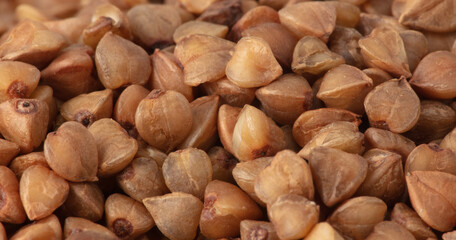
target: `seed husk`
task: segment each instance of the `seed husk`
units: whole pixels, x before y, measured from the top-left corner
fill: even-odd
[[[21,153],[29,153],[39,146],[40,146],[44,139],[48,128],[49,118],[49,108],[46,102],[41,100],[16,98],[4,102],[0,104],[0,131],[4,138],[19,145]]]
[[[334,6],[320,2],[304,2],[290,5],[289,5],[279,10],[280,21],[284,25],[299,38],[301,38],[308,35],[316,37],[326,43],[336,24],[336,11]]]
[[[427,1],[415,1],[407,4],[399,18],[399,22],[404,25],[412,28],[426,30],[434,32],[450,32],[456,30],[456,19],[453,15],[452,5],[455,3],[450,0],[436,1],[437,0]]]
[[[347,27],[336,26],[334,30],[329,39],[328,46],[331,51],[340,55],[345,58],[345,63],[356,67],[360,68],[364,67],[364,62],[363,58],[361,54],[361,50],[359,46],[358,41],[362,36],[356,29]]]
[[[13,171],[8,168],[4,166],[0,166],[0,193],[2,197],[0,207],[0,222],[7,223],[20,224],[26,221],[26,215],[20,199],[19,190],[19,183]]]
[[[450,231],[456,224],[456,200],[454,194],[450,194],[455,191],[456,185],[456,176],[448,173],[435,171],[414,171],[406,175],[407,186],[412,206],[421,218],[425,222],[434,229],[441,231]]]
[[[252,199],[243,191],[234,185],[222,181],[214,180],[207,185],[204,196],[204,207],[202,211],[199,226],[202,234],[208,238],[234,237],[240,235],[240,222],[245,219],[256,220],[260,219],[263,215],[260,209]]]
[[[190,132],[193,124],[193,119],[191,106],[186,98],[181,94],[172,90],[166,91],[155,89],[144,99],[138,105],[135,116],[135,124],[139,134],[148,144],[165,152],[170,152],[181,143],[183,142]]]
[[[225,0],[223,1],[217,1],[212,4],[199,16],[197,20],[209,22],[224,25],[231,27],[241,18],[243,14],[241,0]]]
[[[379,240],[387,238],[393,240],[414,240],[415,238],[407,229],[396,223],[391,221],[384,221],[380,223],[379,223],[375,226],[373,232],[365,239],[370,240]]]
[[[158,228],[164,235],[170,239],[183,240],[191,240],[195,238],[203,204],[201,200],[190,194],[179,192],[175,192],[161,196],[146,198],[142,201],[153,217]]]
[[[309,158],[309,162],[312,173],[313,180],[322,200],[326,206],[330,207],[351,197],[356,191],[366,178],[368,167],[367,161],[361,156],[354,154],[346,153],[341,150],[325,147],[316,147],[311,151]]]
[[[102,84],[109,89],[114,89],[133,84],[145,85],[149,79],[151,71],[150,59],[146,51],[132,42],[110,32],[108,31],[100,41],[95,52],[95,62],[99,78]]]
[[[365,239],[374,229],[375,225],[383,221],[387,208],[386,204],[381,200],[375,197],[362,196],[350,199],[345,202],[338,207],[335,210],[328,219],[329,223],[346,238],[349,238],[359,240]]]
[[[377,128],[369,128],[364,132],[365,137],[366,147],[368,149],[373,148],[377,148],[394,152],[400,154],[404,163],[411,151],[416,147],[415,143],[411,140],[399,134],[390,131]]]
[[[255,180],[254,188],[256,196],[267,204],[273,204],[281,195],[290,194],[295,194],[303,196],[312,201],[314,197],[314,188],[312,178],[312,174],[309,166],[304,159],[300,158],[297,154],[289,150],[284,150],[277,153],[271,163],[259,173]]]
[[[166,186],[161,169],[155,160],[147,157],[140,157],[134,159],[130,164],[130,165],[123,169],[116,177],[117,182],[121,189],[132,198],[140,202],[144,199],[149,197],[160,196],[164,194],[169,192]]]
[[[0,61],[0,75],[2,79],[0,86],[0,103],[14,98],[28,98],[36,88],[40,79],[40,73],[38,69],[34,66],[29,64],[17,61]]]
[[[9,167],[16,175],[19,181],[24,171],[29,167],[35,165],[41,165],[45,167],[49,167],[46,161],[46,159],[43,152],[33,152],[19,156],[15,158],[10,162]]]
[[[69,121],[61,125],[57,131],[49,133],[44,144],[44,154],[49,165],[54,171],[62,177],[70,181],[76,182],[91,181],[95,181],[99,179],[96,177],[99,160],[99,154],[97,148],[97,144],[93,135],[81,124],[73,121]]]
[[[269,118],[260,110],[250,105],[245,105],[240,113],[233,132],[232,145],[233,154],[241,161],[246,161],[255,159],[259,157],[272,156],[285,147],[285,139],[282,130]]]
[[[221,38],[225,38],[225,37],[228,32],[228,27],[224,25],[218,24],[203,21],[199,21],[193,20],[195,21],[189,21],[181,25],[174,31],[173,38],[174,42],[178,42],[188,35],[197,34],[202,34],[214,36]]]
[[[395,133],[403,133],[413,128],[417,122],[419,118],[421,110],[420,105],[420,100],[407,81],[403,76],[399,79],[393,79],[383,83],[374,88],[372,91],[368,93],[364,101],[364,106],[371,126],[388,130]]]
[[[138,145],[136,139],[130,137],[126,131],[115,121],[109,118],[105,118],[94,122],[88,129],[94,138],[97,147],[98,157],[98,169],[97,176],[104,177],[111,176],[119,172],[127,166],[133,159],[138,149]]]
[[[62,239],[62,229],[59,220],[54,214],[40,220],[36,221],[21,228],[10,238],[11,240],[34,239]]]
[[[434,232],[430,228],[419,216],[415,211],[403,203],[396,203],[391,213],[391,220],[406,228],[410,232],[414,235],[417,240],[425,240],[429,238],[437,238]]]
[[[303,240],[342,240],[344,239],[329,223],[325,222],[321,222],[317,224],[316,224]]]
[[[415,171],[437,171],[446,172],[451,174],[456,175],[456,154],[452,150],[448,149],[444,149],[440,148],[437,144],[433,143],[427,144],[422,144],[416,147],[409,155],[405,164],[405,172],[408,173]]]
[[[34,165],[25,170],[19,183],[19,190],[20,196],[25,212],[30,220],[37,220],[42,219],[52,214],[57,208],[63,204],[67,197],[69,192],[69,186],[68,182],[49,169],[40,165]]]
[[[219,108],[217,122],[217,128],[219,137],[222,144],[226,150],[232,154],[234,153],[232,144],[233,136],[234,129],[238,118],[240,113],[241,113],[242,109],[238,107],[234,107],[227,104],[224,104]]]
[[[305,237],[311,230],[314,225],[317,224],[319,215],[319,207],[318,205],[302,196],[294,194],[287,194],[279,197],[275,202],[268,206],[268,215],[275,228],[280,239],[296,239]]]
[[[244,88],[260,87],[268,85],[283,73],[282,68],[274,56],[273,52],[267,41],[264,40],[258,37],[243,37],[236,45],[233,55],[226,65],[226,75],[228,79],[238,86]]]
[[[69,182],[69,193],[67,198],[63,205],[61,206],[61,210],[71,216],[79,217],[87,219],[94,222],[99,221],[103,217],[104,209],[104,198],[103,194],[101,190],[97,184],[88,182],[81,183],[77,183]]]
[[[65,239],[74,240],[80,240],[84,239],[89,240],[97,240],[95,239],[104,240],[115,240],[119,238],[116,235],[105,227],[83,218],[75,217],[69,217],[65,219],[63,234]]]
[[[204,89],[208,95],[218,95],[222,104],[227,104],[236,107],[242,108],[246,104],[251,104],[255,97],[255,88],[242,88],[231,82],[226,76],[214,82],[207,82],[202,85]]]
[[[5,166],[9,165],[10,161],[17,156],[18,153],[19,155],[20,150],[19,145],[13,142],[2,139],[0,139],[0,165],[4,165]]]
[[[218,180],[227,182],[231,183],[235,183],[232,172],[234,168],[239,162],[235,157],[222,147],[218,146],[214,146],[206,152],[211,160],[213,172],[212,180]]]
[[[126,239],[133,239],[148,231],[155,226],[154,220],[144,205],[140,202],[121,194],[115,193],[108,197],[105,202],[105,218],[108,229],[110,230],[120,238]]]
[[[135,125],[135,116],[136,110],[141,100],[142,100],[149,94],[149,90],[139,85],[134,84],[129,86],[122,92],[118,98],[114,107],[113,114],[113,119],[117,121],[131,136],[136,137],[138,134]]]

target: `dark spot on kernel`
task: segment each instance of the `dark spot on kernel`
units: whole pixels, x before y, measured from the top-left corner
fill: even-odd
[[[372,121],[371,123],[372,127],[377,128],[378,128],[382,129],[387,130],[389,131],[390,129],[388,125],[385,121]]]
[[[217,200],[217,196],[215,193],[211,193],[204,197],[204,206],[203,210],[201,214],[202,215],[201,218],[209,220],[214,218],[216,214],[216,211],[214,205]]]
[[[34,113],[38,111],[38,109],[35,103],[31,100],[23,99],[19,99],[21,100],[17,100],[15,109],[16,111],[17,112],[21,114],[29,114]]]
[[[5,205],[7,201],[7,197],[5,192],[3,188],[1,186],[0,189],[0,209],[2,209]]]
[[[130,236],[133,231],[133,225],[127,220],[123,218],[118,218],[120,219],[116,219],[113,223],[113,231],[118,237],[123,238]]]
[[[86,110],[84,110],[75,114],[74,120],[81,123],[82,124],[87,127],[88,126],[95,121],[95,118],[92,113]]]
[[[267,145],[261,148],[253,150],[252,153],[254,158],[258,158],[268,156],[272,155],[271,154],[272,149],[271,146]]]
[[[151,91],[147,97],[149,99],[155,99],[159,97],[165,93],[165,91],[159,89],[155,89]]]
[[[18,80],[14,80],[10,85],[7,90],[7,95],[11,98],[22,98],[27,97],[28,87],[27,85],[22,82]]]
[[[444,151],[443,150],[443,149],[439,147],[439,145],[435,143],[431,143],[427,145],[429,146],[428,147],[432,150],[436,152]]]
[[[127,167],[127,168],[123,170],[122,174],[119,175],[120,180],[127,180],[131,179],[134,175],[134,171],[132,167]]]
[[[249,231],[248,238],[248,240],[266,240],[268,237],[268,231],[265,229],[259,226],[258,226]]]

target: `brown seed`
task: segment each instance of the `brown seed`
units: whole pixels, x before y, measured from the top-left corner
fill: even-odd
[[[8,141],[0,138],[0,165],[6,166],[9,165],[10,161],[19,154],[20,150],[19,145],[13,142]]]
[[[9,165],[9,167],[16,175],[19,180],[22,176],[23,172],[29,167],[35,165],[41,165],[45,167],[49,167],[46,161],[46,159],[43,152],[33,152],[31,153],[19,156],[13,159]]]
[[[163,175],[167,187],[173,192],[183,192],[191,194],[198,198],[202,199],[204,195],[204,191],[207,185],[212,179],[212,166],[210,158],[204,151],[194,148],[188,148],[186,149],[177,151],[169,154],[162,167]]]
[[[424,34],[428,42],[428,51],[429,53],[437,51],[451,51],[454,42],[456,38],[456,34],[455,32],[445,33],[438,33],[426,31],[421,32]]]
[[[232,143],[234,128],[240,113],[243,109],[236,107],[229,106],[231,105],[223,104],[219,109],[217,121],[217,128],[219,137],[222,144],[227,151],[233,154],[233,148]]]
[[[4,166],[0,166],[0,191],[1,196],[0,209],[0,221],[4,223],[22,224],[26,219],[26,215],[23,207],[21,201],[19,193],[19,183],[14,173],[8,168]]]
[[[72,240],[117,240],[118,238],[114,233],[110,231],[105,227],[83,218],[73,217],[69,217],[65,219],[64,228],[63,234],[65,239]]]
[[[214,23],[224,25],[231,27],[241,18],[243,14],[241,0],[224,0],[222,1],[216,1],[212,4],[199,16],[197,20]]]
[[[360,68],[364,67],[364,61],[360,51],[361,51],[357,41],[363,36],[355,29],[346,27],[336,26],[334,30],[329,39],[328,45],[331,51],[344,57],[346,64],[354,66]],[[336,3],[336,1],[333,2]]]
[[[375,87],[381,84],[382,83],[392,79],[393,77],[385,71],[379,68],[367,68],[362,70],[366,75],[372,79],[374,86]]]
[[[274,56],[273,52],[267,41],[264,40],[258,37],[243,37],[236,45],[233,55],[226,65],[226,75],[228,79],[238,86],[244,88],[261,87],[269,84],[282,74],[283,71],[280,65]]]
[[[14,98],[28,98],[36,88],[40,79],[40,72],[35,66],[21,62],[15,61],[0,61],[0,75],[2,79],[0,86],[0,103]]]
[[[97,147],[98,155],[98,176],[103,177],[111,176],[119,172],[127,166],[133,159],[138,149],[138,145],[136,140],[128,135],[128,133],[115,121],[106,117],[105,119],[101,119],[93,123],[88,129],[94,138]]]
[[[134,84],[128,87],[120,94],[114,107],[113,116],[114,120],[116,120],[130,135],[134,137],[138,135],[135,125],[135,116],[136,110],[141,100],[145,98],[149,94],[149,90],[139,85]]]
[[[293,55],[292,68],[293,72],[300,74],[309,73],[313,75],[317,75],[323,73],[332,68],[344,63],[345,61],[343,57],[338,54],[333,52],[329,50],[325,43],[321,40],[315,37],[311,36],[305,36],[296,44]]]
[[[456,175],[456,154],[452,150],[448,149],[441,149],[438,145],[434,143],[428,144],[422,144],[416,147],[409,155],[405,164],[405,172],[408,173],[415,171],[439,171],[448,173]]]
[[[425,240],[429,238],[436,238],[435,234],[430,228],[419,216],[419,215],[405,204],[403,203],[396,203],[392,212],[391,213],[391,220],[406,228],[410,232],[412,233],[417,240]]]
[[[328,4],[319,2],[303,2],[284,7],[279,11],[280,21],[284,25],[299,38],[310,35],[318,38],[326,43],[336,24],[336,11],[334,7]]]
[[[360,21],[358,25],[358,28],[361,34],[365,35],[369,35],[375,28],[390,28],[395,30],[398,32],[400,32],[408,29],[406,27],[399,23],[397,19],[391,16],[374,14],[365,13],[361,13],[360,16]]]
[[[161,168],[167,156],[168,155],[159,150],[149,145],[142,140],[138,138],[138,151],[135,157],[142,157],[149,158],[155,161],[158,165]]]
[[[121,194],[115,193],[108,197],[105,202],[105,215],[107,227],[118,237],[124,239],[134,239],[142,234],[147,232],[155,226],[154,220],[143,204],[133,199]]]
[[[150,158],[143,157],[139,157],[134,159],[125,169],[117,175],[116,179],[118,184],[122,190],[132,198],[138,201],[142,201],[145,198],[163,195],[169,191],[166,187],[162,172],[159,166],[156,161]]]
[[[439,231],[451,231],[456,224],[456,196],[453,194],[456,190],[456,176],[445,172],[429,171],[415,171],[407,174],[406,178],[409,195],[413,207],[423,221],[433,228]]]
[[[30,99],[11,99],[0,104],[0,131],[4,138],[19,145],[22,154],[31,152],[36,148],[41,145],[46,135],[49,119],[49,109],[46,102],[40,100]]]
[[[134,84],[145,85],[149,79],[151,71],[150,58],[145,50],[131,42],[108,31],[100,41],[96,49],[95,56],[95,61],[98,74],[101,83],[107,88],[112,89],[116,89],[123,86]]]
[[[268,205],[268,214],[269,218],[273,224],[280,239],[297,239],[305,237],[311,230],[314,225],[317,224],[319,215],[319,207],[316,203],[309,200],[302,196],[294,194],[281,195],[274,203]]]
[[[104,197],[102,192],[98,185],[94,183],[73,183],[69,182],[69,193],[67,199],[61,207],[62,210],[69,215],[72,216],[84,218],[95,222],[100,220],[103,216],[104,210]]]
[[[319,90],[317,94],[317,98],[321,99],[327,107],[346,109],[355,113],[362,114],[364,113],[364,109],[363,102],[366,96],[373,88],[373,81],[363,72],[357,68],[348,65],[342,64],[328,71],[324,76]]]
[[[246,104],[251,104],[255,97],[255,88],[241,88],[226,78],[228,77],[224,77],[214,82],[207,82],[202,85],[208,96],[209,95],[218,95],[222,104],[227,104],[236,107],[242,108]]]
[[[181,65],[178,59],[171,53],[167,52],[163,50],[161,51],[157,49],[151,57],[152,61],[152,72],[149,84],[149,89],[173,90],[179,92],[185,96],[189,102],[193,100],[194,96],[192,87],[185,84],[184,81],[184,73]]]
[[[49,133],[44,143],[44,153],[48,164],[54,171],[62,177],[70,181],[78,182],[89,181],[94,181],[98,180],[97,176],[97,169],[99,160],[96,141],[90,132],[82,125],[73,121],[66,122],[55,132]]]
[[[235,157],[222,147],[215,146],[210,149],[206,152],[211,160],[213,172],[212,180],[218,180],[233,183],[235,183],[232,172],[234,168],[239,162]]]
[[[323,110],[325,107],[323,101],[322,101],[316,97],[316,95],[318,92],[320,88],[321,84],[323,80],[323,78],[321,77],[314,82],[312,86],[312,93],[313,95],[312,108],[310,109],[314,110],[322,108]]]
[[[126,39],[131,39],[132,37],[130,30],[130,25],[128,21],[127,16],[118,8],[114,5],[109,3],[105,3],[97,6],[92,16],[92,21],[83,31],[81,36],[82,42],[95,49],[101,39],[107,32],[111,32],[122,37]]]
[[[266,206],[266,203],[260,200],[256,194],[254,189],[255,181],[257,177],[263,169],[270,165],[274,157],[261,157],[263,158],[258,158],[254,160],[243,162],[238,163],[235,167],[232,172],[234,178],[238,186],[250,196],[255,201],[262,206]]]
[[[351,122],[343,121],[339,121],[328,124],[324,127],[313,137],[311,141],[306,144],[297,155],[306,159],[309,159],[312,150],[319,146],[335,148],[349,153],[360,154],[364,153],[364,136],[358,129],[357,125]]]
[[[91,92],[87,94],[81,94],[67,101],[61,105],[60,110],[60,114],[68,121],[76,121],[87,127],[97,120],[99,119],[111,117],[113,108],[113,91],[109,89],[104,90]]]
[[[193,120],[192,128],[186,139],[178,146],[179,149],[183,149],[191,147],[201,149],[206,151],[216,143],[217,139],[217,118],[219,103],[219,97],[216,95],[212,95],[210,96],[204,96],[197,99],[190,103],[190,106],[192,110]]]
[[[366,147],[368,149],[373,148],[377,148],[394,152],[400,154],[402,157],[403,164],[410,153],[416,146],[414,142],[407,138],[402,136],[402,135],[385,130],[376,128],[369,128],[364,133],[365,137]]]
[[[174,54],[181,63],[183,67],[185,76],[184,83],[191,86],[198,86],[198,85],[206,82],[215,81],[221,78],[225,75],[225,69],[227,64],[231,57],[229,52],[234,47],[234,43],[214,36],[198,34],[194,34],[186,37],[177,43]],[[212,66],[208,69],[200,66]]]
[[[62,229],[58,218],[54,214],[47,217],[24,226],[17,231],[10,239],[12,240],[35,239],[48,239],[53,240],[62,239]]]
[[[85,45],[71,45],[71,46],[61,51],[57,57],[41,72],[41,78],[43,83],[47,84],[53,88],[55,96],[62,100],[67,100],[81,94],[90,92],[97,89],[96,88],[99,84],[92,75],[94,64],[92,59],[94,51]]]
[[[280,23],[279,16],[276,10],[270,7],[266,6],[258,6],[253,8],[248,11],[235,23],[230,32],[227,39],[237,42],[241,37],[242,32],[252,27],[271,22],[272,23]],[[243,4],[246,1],[242,1]]]
[[[322,200],[326,206],[330,207],[352,196],[363,182],[366,177],[368,169],[368,162],[362,157],[355,154],[346,153],[340,150],[326,147],[317,147],[310,153],[309,162],[314,182]]]
[[[297,154],[289,150],[285,150],[277,153],[271,163],[259,173],[255,180],[254,188],[256,196],[267,204],[272,204],[281,196],[287,194],[295,194],[303,196],[312,201],[314,197],[314,188],[310,168],[304,159],[300,158]]]
[[[420,100],[407,81],[403,76],[399,79],[393,79],[379,85],[370,92],[367,95],[364,101],[364,106],[371,126],[388,130],[395,133],[403,133],[413,128],[420,116]]]
[[[358,42],[361,49],[361,53],[367,66],[380,68],[396,76],[401,76],[410,77],[411,75],[403,40],[396,30],[389,28],[383,28],[379,27],[374,29],[368,36],[361,39]]]
[[[405,180],[401,157],[399,154],[385,150],[377,149],[371,149],[362,156],[367,160],[368,168],[366,178],[357,191],[356,195],[363,196],[369,196],[378,197],[390,205],[400,199],[404,192],[405,188]]]
[[[336,23],[338,26],[349,27],[355,27],[358,23],[360,19],[360,8],[353,4],[353,3],[341,1],[328,1],[327,4],[335,8],[336,14]]]
[[[176,7],[166,5],[150,4],[141,4],[132,8],[128,11],[127,16],[131,26],[131,30],[133,35],[139,42],[143,46],[147,49],[153,49],[157,47],[169,45],[173,42],[173,34],[176,29],[181,24],[182,20]]]
[[[456,56],[447,51],[438,51],[429,54],[419,63],[410,82],[412,86],[420,95],[428,98],[445,99],[450,99],[456,96],[456,85],[451,80],[451,76],[455,75],[456,60]]]
[[[203,204],[200,199],[197,198],[190,194],[177,192],[160,196],[147,198],[142,201],[154,219],[159,230],[169,239],[184,240],[191,240],[195,238]]]
[[[316,224],[303,240],[342,240],[344,239],[329,223],[325,222],[321,222],[317,224]]]
[[[50,61],[56,57],[60,49],[64,46],[65,42],[64,37],[56,32],[50,31],[42,24],[38,22],[29,20],[26,20],[16,25],[5,37],[5,40],[0,42],[0,59],[5,61],[6,60],[20,61],[34,65],[39,68],[42,68],[47,65]]]
[[[49,110],[49,118],[48,129],[52,129],[55,120],[58,112],[57,105],[57,101],[54,97],[53,94],[53,90],[50,86],[46,85],[39,85],[30,96],[30,98],[35,99],[41,100],[47,103]]]
[[[81,34],[86,27],[90,24],[91,20],[91,16],[87,15],[78,15],[78,16],[62,19],[52,20],[44,22],[43,23],[48,29],[59,34],[63,36],[63,37],[68,43],[73,44],[79,43]],[[92,6],[90,7],[96,8],[96,6]]]
[[[250,105],[245,105],[240,114],[234,128],[232,142],[233,155],[241,161],[246,161],[255,159],[259,157],[272,156],[285,147],[285,139],[282,130],[269,118],[260,110]]]
[[[135,116],[135,121],[136,127],[141,137],[150,145],[157,148],[162,151],[169,152],[185,140],[191,130],[193,123],[193,119],[191,106],[185,97],[181,94],[171,90],[167,91],[157,90],[153,90],[148,96],[139,103]]]
[[[285,141],[286,142],[285,145],[284,149],[287,149],[295,152],[299,152],[300,148],[300,147],[295,141],[292,134],[292,126],[290,125],[285,125],[281,127],[282,132],[284,133]]]
[[[189,21],[181,25],[174,31],[173,38],[174,42],[178,42],[188,35],[197,34],[202,34],[214,36],[221,38],[225,38],[225,37],[228,32],[228,27],[224,25],[203,21],[198,21],[194,20],[196,21]]]
[[[407,229],[396,223],[391,221],[384,221],[380,223],[379,223],[375,226],[373,232],[365,239],[368,240],[380,240],[384,239],[399,240],[415,240],[415,238]]]
[[[62,178],[47,168],[40,165],[35,165],[26,169],[23,174],[19,184],[19,189],[20,197],[26,213],[30,220],[36,220],[44,218],[52,214],[52,212],[64,203],[69,193],[69,184]]]
[[[276,231],[273,224],[269,222],[250,220],[243,220],[240,224],[240,234],[241,240],[278,240],[279,238],[277,235]]]
[[[240,235],[240,221],[247,219],[256,220],[262,217],[262,213],[260,209],[252,199],[243,191],[234,185],[222,181],[214,180],[207,185],[204,196],[204,207],[202,211],[199,226],[202,234],[208,238],[234,237]]]
[[[282,67],[286,68],[290,68],[292,62],[293,52],[296,44],[298,40],[296,38],[289,30],[282,25],[278,23],[265,23],[260,25],[252,27],[242,32],[242,37],[258,37],[266,41],[270,47],[275,57]]]
[[[312,104],[312,90],[306,79],[299,75],[290,73],[281,76],[276,80],[268,85],[258,89],[255,93],[257,98],[262,104],[262,106],[266,114],[276,121],[281,124],[293,124],[300,114],[310,109]]]
[[[296,142],[302,147],[306,145],[318,132],[322,128],[327,125],[333,122],[340,121],[347,121],[355,123],[358,127],[361,122],[360,116],[349,111],[341,109],[329,108],[322,108],[319,109],[307,111],[300,115],[293,125],[293,135]]]
[[[218,1],[216,0],[178,0],[178,2],[184,6],[186,10],[194,14],[198,14],[197,15],[202,13],[212,4]]]
[[[406,4],[404,10],[399,19],[400,23],[412,28],[431,31],[434,32],[450,32],[456,30],[456,19],[453,15],[453,10],[454,2],[451,0],[434,0],[430,1],[416,1]]]
[[[350,199],[345,202],[336,209],[328,219],[328,222],[346,238],[359,240],[364,239],[373,231],[375,225],[383,221],[387,208],[386,204],[381,200],[375,197],[370,197],[364,196]]]
[[[415,72],[414,71],[421,60],[428,52],[428,43],[426,38],[423,33],[417,31],[411,30],[406,30],[399,33],[403,41],[408,61],[408,64],[411,72]]]

